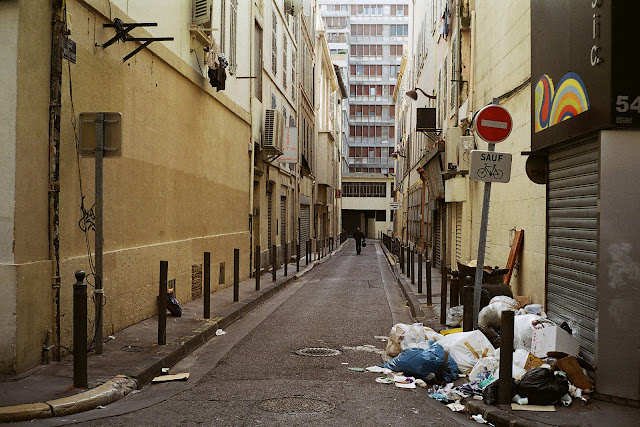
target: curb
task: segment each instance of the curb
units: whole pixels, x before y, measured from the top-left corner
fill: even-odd
[[[166,345],[144,361],[125,370],[123,375],[117,375],[103,384],[87,391],[69,397],[43,402],[0,407],[0,423],[25,421],[69,415],[94,409],[99,406],[112,403],[124,397],[132,391],[143,387],[159,374],[163,367],[171,367],[213,337],[218,329],[224,329],[254,309],[290,283],[307,273],[316,266],[323,263],[343,249],[345,242],[332,253],[327,254],[324,258],[311,262],[309,271],[296,273],[279,282],[274,283],[266,288],[235,304],[215,318],[206,320],[203,325],[195,329],[188,334]]]
[[[393,256],[383,244],[381,244],[390,268],[403,295],[407,301],[407,305],[414,319],[415,319],[419,322],[424,323],[425,315],[421,307],[417,297],[413,292],[408,284],[404,283],[404,282],[397,272],[397,266],[394,262],[392,265],[392,260]]]
[[[543,427],[558,426],[555,424],[551,424],[543,423],[523,418],[503,410],[496,406],[486,405],[482,400],[476,400],[472,398],[469,398],[463,401],[463,403],[467,409],[467,413],[471,415],[479,414],[483,416],[484,419],[498,427]]]

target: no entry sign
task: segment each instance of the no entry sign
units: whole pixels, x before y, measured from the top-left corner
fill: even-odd
[[[506,139],[509,135],[512,129],[512,119],[508,111],[504,108],[498,105],[488,105],[481,109],[478,113],[475,120],[475,128],[479,137],[488,142],[493,143],[497,143]]]

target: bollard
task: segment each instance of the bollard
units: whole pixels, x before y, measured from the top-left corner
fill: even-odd
[[[405,273],[404,254],[404,247],[401,243],[400,248],[400,257],[399,255],[400,261],[399,259],[401,269],[401,273]]]
[[[501,312],[500,341],[500,356],[498,392],[498,404],[507,404],[511,403],[512,397],[512,374],[513,352],[514,324],[514,319],[515,313],[510,310],[505,310]]]
[[[463,331],[468,332],[473,330],[473,320],[474,286],[472,285],[465,285],[463,288]],[[466,283],[473,283],[473,281],[471,280]],[[469,276],[468,279],[472,279]]]
[[[168,265],[168,261],[160,261],[159,293],[158,298],[158,345],[166,345],[166,330],[167,296],[167,283]]]
[[[460,305],[459,302],[459,278],[454,276],[453,275],[451,279],[450,290],[450,307],[454,307]]]
[[[410,264],[411,260],[410,249],[411,244],[409,242],[408,245],[406,247],[406,273],[407,277],[409,277],[411,273],[411,269]]]
[[[238,303],[239,299],[239,249],[235,247],[234,252],[234,272],[233,295],[233,301]]]
[[[422,294],[423,290],[423,286],[422,271],[423,270],[422,265],[422,253],[420,250],[418,253],[418,274],[417,272],[418,280],[418,294]]]
[[[305,256],[306,264],[304,264],[308,266],[309,262],[310,252],[310,240],[308,240],[305,242],[306,252]]]
[[[277,245],[274,244],[272,249],[272,281],[276,283],[277,277],[277,272],[276,274],[277,268],[276,266],[278,257],[277,254]]]
[[[415,265],[414,261],[415,257],[415,248],[412,248],[410,252],[410,264],[411,268],[410,270],[411,284],[415,284]]]
[[[300,244],[298,241],[296,244],[296,271],[299,272],[300,270]]]
[[[284,276],[286,277],[288,274],[288,258],[289,242],[285,242],[284,247]]]
[[[431,266],[430,261],[428,257],[426,259],[426,263],[425,267],[426,271],[426,299],[427,305],[431,305],[433,304],[432,299],[432,287]]]
[[[80,270],[75,273],[75,277],[77,281],[73,286],[73,386],[80,388],[88,388],[87,357],[88,350],[87,347],[87,285],[84,281],[85,275],[84,271]]]
[[[445,267],[441,271],[441,278],[441,295],[440,299],[441,303],[440,324],[446,324],[447,300],[447,280],[448,278]],[[444,260],[441,260],[441,263],[444,263]]]
[[[258,291],[260,290],[260,286],[261,266],[261,250],[260,245],[256,245],[256,252],[255,261],[256,265],[255,282],[255,290]]]
[[[204,259],[203,274],[204,284],[203,307],[203,316],[206,320],[210,318],[210,268],[210,252],[204,252]]]

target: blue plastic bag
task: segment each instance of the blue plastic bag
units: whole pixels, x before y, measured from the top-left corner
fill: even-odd
[[[431,345],[428,349],[416,348],[411,348],[404,351],[390,361],[379,366],[390,369],[394,371],[421,378],[426,378],[433,374],[438,377],[441,376],[446,382],[451,382],[458,378],[458,366],[454,359],[449,355],[446,359],[446,364],[443,368],[445,361],[445,351],[440,344],[431,341]]]

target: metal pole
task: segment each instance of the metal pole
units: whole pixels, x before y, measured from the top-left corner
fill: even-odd
[[[459,278],[457,277],[452,277],[450,287],[450,307],[454,307],[459,305]]]
[[[446,203],[441,200],[441,213],[440,217],[441,223],[441,254],[440,261],[441,283],[441,316],[440,323],[445,325],[446,321],[447,289],[448,274],[447,269],[447,231],[446,208]]]
[[[426,299],[427,305],[432,305],[432,285],[431,270],[431,266],[429,258],[427,256],[425,268],[426,270]]]
[[[399,255],[400,261],[401,273],[405,273],[404,254],[404,247],[401,243],[400,248],[400,257]]]
[[[277,245],[274,244],[272,248],[272,281],[276,283],[277,277],[276,279],[277,274],[276,269],[277,271],[277,265],[276,267],[278,257],[277,254]]]
[[[299,272],[300,270],[300,244],[299,240],[296,244],[296,272]]]
[[[513,352],[514,324],[514,319],[515,313],[510,310],[503,310],[501,314],[500,341],[500,356],[498,392],[498,404],[507,404],[511,402],[512,398],[512,374]]]
[[[95,125],[96,131],[95,166],[95,274],[95,286],[94,290],[95,312],[95,323],[96,327],[95,336],[95,350],[96,354],[102,354],[103,350],[103,297],[104,293],[102,281],[103,277],[103,164],[104,142],[104,113],[97,113]]]
[[[418,253],[418,275],[417,273],[418,279],[418,294],[422,294],[423,290],[423,286],[422,271],[423,271],[422,264],[422,253],[420,250]]]
[[[167,301],[167,287],[168,265],[168,261],[160,261],[159,295],[158,296],[158,345],[166,345],[166,323]]]
[[[234,273],[233,294],[234,302],[238,302],[239,300],[239,249],[235,247],[234,252]]]
[[[261,266],[261,252],[260,245],[257,245],[256,248],[255,263],[256,267],[255,280],[255,290],[258,291],[260,290],[260,286]]]
[[[85,272],[81,270],[74,273],[77,281],[73,286],[73,387],[79,387],[88,388],[87,357],[87,285],[84,281],[85,276]]]
[[[286,277],[288,274],[288,265],[289,255],[288,250],[289,252],[289,242],[285,242],[284,247],[284,276]]]
[[[415,284],[415,262],[414,264],[415,258],[415,245],[412,249],[411,247],[410,256],[410,265],[411,267],[410,272],[411,280],[411,284]]]
[[[210,269],[211,265],[210,258],[210,252],[204,252],[204,265],[203,269],[204,281],[203,311],[204,311],[203,317],[206,319],[210,319],[210,299],[211,295],[210,278]]]
[[[471,285],[466,285],[463,289],[463,331],[468,332],[473,330],[473,299],[474,287]],[[471,279],[469,276],[467,283],[471,283]]]
[[[305,260],[306,264],[304,265],[308,265],[309,263],[310,253],[310,240],[306,240],[305,245],[306,251],[305,256]]]
[[[408,278],[411,274],[411,266],[410,268],[411,256],[410,251],[411,243],[409,242],[406,247],[406,275]]]
[[[478,324],[478,316],[480,309],[480,304],[482,285],[484,260],[487,237],[488,220],[491,188],[491,182],[485,182],[484,190],[482,211],[480,233],[478,248],[477,264],[476,269],[474,287],[473,323],[474,330],[476,329]],[[488,143],[488,151],[495,151],[495,143]]]

